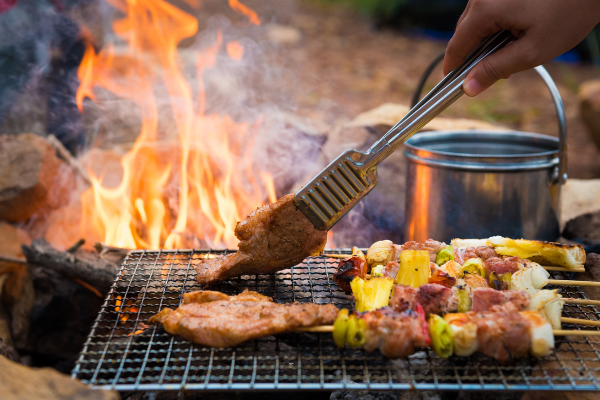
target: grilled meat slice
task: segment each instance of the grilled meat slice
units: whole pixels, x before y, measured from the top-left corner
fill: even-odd
[[[476,288],[472,290],[472,311],[477,312],[482,312],[489,311],[494,306],[500,306],[509,303],[513,303],[517,311],[522,311],[526,310],[531,300],[531,296],[527,291],[521,290],[513,290],[501,291],[490,288]]]
[[[511,358],[516,358],[525,356],[529,351],[531,342],[529,333],[530,329],[530,323],[518,312],[498,312],[488,313],[473,313],[475,321],[477,325],[477,334],[478,350],[482,352],[486,355],[499,361],[504,362]]]
[[[487,276],[492,272],[498,275],[505,273],[514,273],[526,267],[530,262],[527,260],[522,260],[517,257],[506,257],[502,258],[498,257],[493,257],[484,261],[484,266],[486,270]]]
[[[297,328],[331,324],[335,321],[338,310],[333,304],[322,305],[307,303],[299,303],[283,304],[273,303],[271,298],[246,290],[237,296],[229,296],[218,292],[208,291],[200,291],[183,294],[183,303],[175,310],[165,308],[149,319],[149,323],[160,323],[168,333],[179,336],[198,344],[220,348],[234,346],[245,341],[293,330]]]
[[[370,352],[379,349],[384,356],[390,358],[405,358],[414,353],[415,348],[421,348],[429,346],[430,342],[428,325],[425,319],[422,308],[418,306],[418,312],[411,311],[400,313],[396,312],[388,307],[383,308],[363,314],[362,317],[365,321],[367,330],[366,341],[363,347],[366,351]]]
[[[447,303],[453,291],[449,288],[438,284],[425,284],[420,286],[415,300],[422,306],[427,317],[430,314],[435,314],[439,315],[446,312]]]
[[[409,310],[415,310],[417,294],[419,290],[410,286],[404,285],[395,285],[393,290],[393,294],[389,304],[396,312],[403,312]]]
[[[479,313],[471,312],[456,314],[447,314],[444,319],[450,324],[455,344],[455,355],[466,356],[473,354],[477,350],[501,362],[506,362],[509,358],[524,357],[531,348],[531,318],[526,318],[526,313],[517,312],[512,303],[507,303],[513,310],[506,310],[501,306],[492,306],[490,312]],[[540,353],[539,349],[533,353]],[[548,344],[553,346],[553,342]]]
[[[288,194],[280,199],[275,203],[260,207],[237,224],[235,231],[236,237],[240,240],[238,252],[230,255],[201,260],[196,266],[198,282],[206,287],[224,280],[242,275],[266,274],[291,267],[301,262],[307,257],[321,254],[326,244],[327,232],[318,230],[313,225],[294,205],[294,194]]]
[[[455,260],[462,265],[466,260],[473,258],[480,258],[485,261],[486,260],[493,257],[498,257],[498,255],[494,249],[494,248],[486,246],[479,246],[477,247],[470,247],[459,249],[455,249]]]
[[[396,261],[391,261],[386,264],[382,273],[384,277],[388,277],[394,279],[395,279],[400,269],[400,264]]]
[[[333,279],[341,289],[347,292],[353,292],[350,285],[354,278],[359,277],[364,279],[367,271],[367,263],[365,259],[359,256],[350,256],[352,257],[340,260],[337,270],[333,276]]]

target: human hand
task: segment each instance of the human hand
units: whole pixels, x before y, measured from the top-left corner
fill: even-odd
[[[444,74],[447,74],[462,63],[468,54],[486,37],[503,29],[510,30],[517,40],[479,62],[467,76],[462,88],[468,96],[476,96],[501,78],[506,78],[513,74],[542,64],[549,61],[574,47],[589,33],[600,20],[600,0],[469,0],[466,8],[459,20],[455,33],[447,46],[444,61]]]

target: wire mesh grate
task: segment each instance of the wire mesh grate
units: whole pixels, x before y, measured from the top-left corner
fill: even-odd
[[[389,360],[378,352],[368,353],[361,350],[337,349],[328,333],[288,333],[247,342],[233,348],[221,349],[204,347],[167,334],[161,327],[146,325],[147,319],[165,307],[177,308],[182,298],[182,293],[202,289],[196,281],[195,265],[201,260],[227,251],[178,250],[174,251],[133,251],[128,254],[102,307],[71,375],[96,388],[112,388],[118,390],[284,390],[295,389],[318,390],[357,389],[390,390],[600,390],[600,340],[596,337],[556,337],[556,349],[552,355],[541,359],[525,358],[503,365],[483,355],[442,359],[428,349],[418,352],[405,360]],[[290,269],[267,275],[242,276],[210,289],[234,295],[247,288],[268,296],[281,303],[294,302],[333,303],[339,308],[352,306],[331,278],[339,261],[325,255],[311,258]],[[594,306],[566,304],[563,313],[567,317],[600,320],[600,314]],[[563,297],[586,298],[579,288],[562,286]],[[596,329],[591,327],[564,324],[563,329]],[[326,252],[330,254],[350,254],[349,248]]]

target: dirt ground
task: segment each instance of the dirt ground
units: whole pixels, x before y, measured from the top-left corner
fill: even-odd
[[[318,119],[326,120],[332,116],[351,119],[358,114],[387,102],[409,104],[420,75],[434,58],[444,50],[446,43],[408,32],[375,29],[368,18],[345,6],[324,4],[316,0],[248,0],[247,4],[254,8],[265,21],[295,28],[301,33],[301,39],[296,43],[281,45],[281,49],[295,76],[295,84],[286,86],[287,94],[291,95],[298,108],[297,112]],[[535,71],[526,71],[498,83],[476,99],[463,98],[444,112],[444,116],[480,119],[499,124],[518,130],[557,135],[556,118],[548,91]],[[600,77],[600,72],[589,65],[575,65],[553,62],[545,65],[557,83],[565,105],[569,140],[569,178],[600,178],[600,150],[593,144],[591,136],[580,117],[577,92],[580,84],[586,80]],[[431,88],[442,76],[441,67],[435,71],[427,87]]]

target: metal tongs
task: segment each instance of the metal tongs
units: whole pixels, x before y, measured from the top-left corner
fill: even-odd
[[[444,78],[393,127],[365,153],[352,149],[348,150],[343,153],[296,193],[294,199],[295,204],[318,230],[329,230],[351,209],[374,188],[378,181],[377,166],[410,137],[463,95],[463,82],[470,70],[484,58],[515,40],[510,31],[503,30],[486,38],[474,51],[469,54],[463,63]]]

